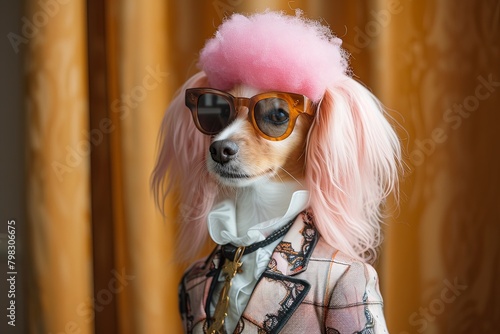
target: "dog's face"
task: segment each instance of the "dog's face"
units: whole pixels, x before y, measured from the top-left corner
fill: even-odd
[[[278,141],[273,141],[266,139],[259,135],[248,118],[248,108],[242,106],[237,111],[237,118],[216,135],[212,137],[211,143],[207,156],[207,169],[221,184],[232,187],[243,187],[252,185],[258,182],[297,180],[303,179],[305,164],[305,152],[308,132],[312,122],[312,118],[305,115],[298,116],[292,133],[285,139]],[[229,92],[232,96],[249,98],[263,92],[249,86],[237,86]]]

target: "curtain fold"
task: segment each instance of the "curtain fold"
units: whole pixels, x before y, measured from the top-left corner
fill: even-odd
[[[499,244],[492,239],[500,234],[500,197],[498,192],[500,155],[496,137],[500,129],[498,107],[500,100],[500,48],[500,1],[461,2],[449,1],[403,1],[401,11],[392,17],[382,48],[381,61],[385,83],[381,85],[383,102],[395,110],[393,114],[402,124],[404,131],[399,131],[406,150],[407,170],[402,180],[400,213],[387,223],[384,258],[385,296],[388,322],[394,331],[401,333],[462,333],[495,331],[492,319],[498,318],[500,310],[496,299],[500,292],[494,278],[498,276],[500,268],[498,260]]]
[[[166,31],[169,8],[164,1],[139,2],[123,0],[115,2],[115,7],[110,9],[118,16],[117,24],[117,49],[111,62],[116,64],[116,82],[119,95],[112,99],[120,117],[120,142],[116,149],[121,152],[120,166],[121,170],[123,221],[117,222],[123,232],[118,251],[123,265],[133,278],[129,289],[124,290],[123,301],[120,306],[120,333],[155,333],[180,332],[177,310],[177,289],[171,288],[178,284],[180,273],[172,255],[175,235],[175,227],[172,221],[164,222],[155,207],[149,188],[149,179],[155,160],[157,132],[172,89],[169,83],[171,70],[165,41],[169,37],[159,32]]]
[[[43,9],[37,1],[26,1],[26,16],[32,19],[30,29],[31,38],[27,46],[26,59],[26,74],[27,150],[27,195],[29,256],[28,292],[30,297],[28,318],[31,333],[54,333],[77,330],[81,333],[91,333],[93,324],[90,302],[92,294],[92,259],[90,233],[89,172],[90,147],[87,138],[88,117],[87,96],[86,18],[85,0],[75,0],[64,4],[56,3]]]

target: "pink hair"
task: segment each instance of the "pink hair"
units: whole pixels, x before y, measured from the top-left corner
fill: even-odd
[[[306,186],[310,193],[310,207],[315,219],[315,224],[325,241],[341,251],[361,260],[374,261],[380,240],[380,211],[382,202],[396,186],[400,157],[400,144],[394,131],[385,118],[383,109],[377,99],[363,86],[352,78],[344,76],[342,80],[328,88],[318,107],[314,122],[310,130],[306,151]],[[168,193],[176,189],[180,194],[179,201],[181,227],[178,240],[178,251],[180,259],[189,259],[197,255],[208,238],[206,220],[218,193],[218,187],[207,172],[205,165],[210,138],[200,133],[193,124],[189,110],[184,106],[184,93],[186,88],[204,86],[206,81],[206,74],[199,72],[185,83],[179,91],[164,116],[159,137],[159,155],[152,176],[152,187],[157,204],[162,208]]]
[[[262,89],[289,91],[304,94],[318,103],[318,109],[309,134],[306,152],[306,186],[310,193],[310,208],[315,217],[315,223],[325,241],[341,251],[361,260],[374,261],[380,240],[381,203],[396,186],[400,157],[400,144],[394,131],[385,118],[383,109],[377,99],[364,87],[346,74],[346,57],[340,46],[340,41],[332,36],[328,28],[299,17],[287,17],[281,14],[268,12],[247,17],[236,14],[223,23],[215,37],[207,43],[199,59],[203,70],[188,80],[179,91],[164,116],[159,137],[159,154],[151,181],[156,202],[162,209],[168,194],[178,189],[181,227],[178,240],[178,253],[181,259],[189,259],[197,255],[208,238],[206,219],[218,194],[218,186],[208,173],[205,166],[210,139],[195,128],[189,111],[184,103],[185,89],[192,87],[209,86],[220,89],[229,89],[240,82]]]
[[[310,193],[310,207],[315,219],[315,224],[325,241],[341,251],[359,259],[371,262],[376,259],[376,250],[381,240],[380,226],[381,214],[381,205],[386,197],[396,188],[401,158],[399,141],[395,132],[384,116],[384,111],[379,101],[363,86],[352,78],[345,76],[342,81],[328,87],[317,111],[314,122],[310,130],[306,153],[306,175],[307,187]]]

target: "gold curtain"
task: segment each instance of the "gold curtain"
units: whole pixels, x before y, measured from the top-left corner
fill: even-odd
[[[29,39],[26,55],[26,109],[28,122],[26,126],[29,136],[27,140],[27,217],[29,221],[28,239],[29,243],[28,284],[30,333],[44,333],[79,329],[84,333],[91,332],[92,322],[75,315],[83,307],[92,294],[92,255],[90,233],[89,168],[90,148],[84,134],[88,126],[86,35],[86,21],[85,0],[75,0],[62,5],[58,3],[44,10],[33,1],[27,3],[26,16],[31,19],[23,31]]]
[[[388,108],[399,128],[408,167],[402,178],[399,206],[386,221],[384,245],[378,268],[389,330],[394,333],[453,333],[495,330],[493,319],[500,318],[500,311],[494,300],[499,294],[493,278],[500,273],[498,237],[499,233],[499,185],[498,117],[500,69],[500,0],[471,1],[393,0],[350,1],[220,0],[211,1],[57,0],[46,1],[27,0],[25,14],[36,29],[26,46],[27,157],[27,193],[29,228],[28,328],[30,333],[176,333],[181,331],[177,307],[177,284],[184,268],[173,259],[175,206],[170,205],[166,220],[157,213],[149,189],[149,176],[154,163],[157,132],[163,112],[176,89],[196,70],[197,55],[207,38],[211,37],[225,15],[234,12],[248,13],[269,8],[293,14],[295,9],[302,9],[305,15],[329,25],[351,53],[351,66],[358,79],[370,87]]]
[[[382,79],[377,89],[384,103],[395,110],[393,114],[405,128],[400,134],[406,147],[408,169],[401,182],[401,200],[400,213],[388,221],[382,271],[386,304],[386,316],[393,331],[397,333],[480,333],[495,332],[496,320],[500,318],[500,310],[497,299],[500,295],[500,289],[495,279],[500,273],[500,247],[497,241],[500,231],[500,153],[498,135],[500,128],[500,13],[500,1],[430,1],[401,1],[400,12],[393,15],[381,45],[379,75]]]

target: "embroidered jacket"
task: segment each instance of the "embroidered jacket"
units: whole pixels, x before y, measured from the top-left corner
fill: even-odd
[[[342,333],[387,333],[383,311],[382,299],[379,291],[377,274],[371,266],[351,258],[328,245],[320,236],[313,224],[311,215],[304,212],[298,215],[290,229],[275,249],[267,268],[261,276],[239,321],[234,333],[325,333],[329,334]],[[196,263],[186,271],[179,288],[180,309],[185,333],[205,333],[213,315],[208,316],[213,293],[223,260],[218,246],[206,259]]]

